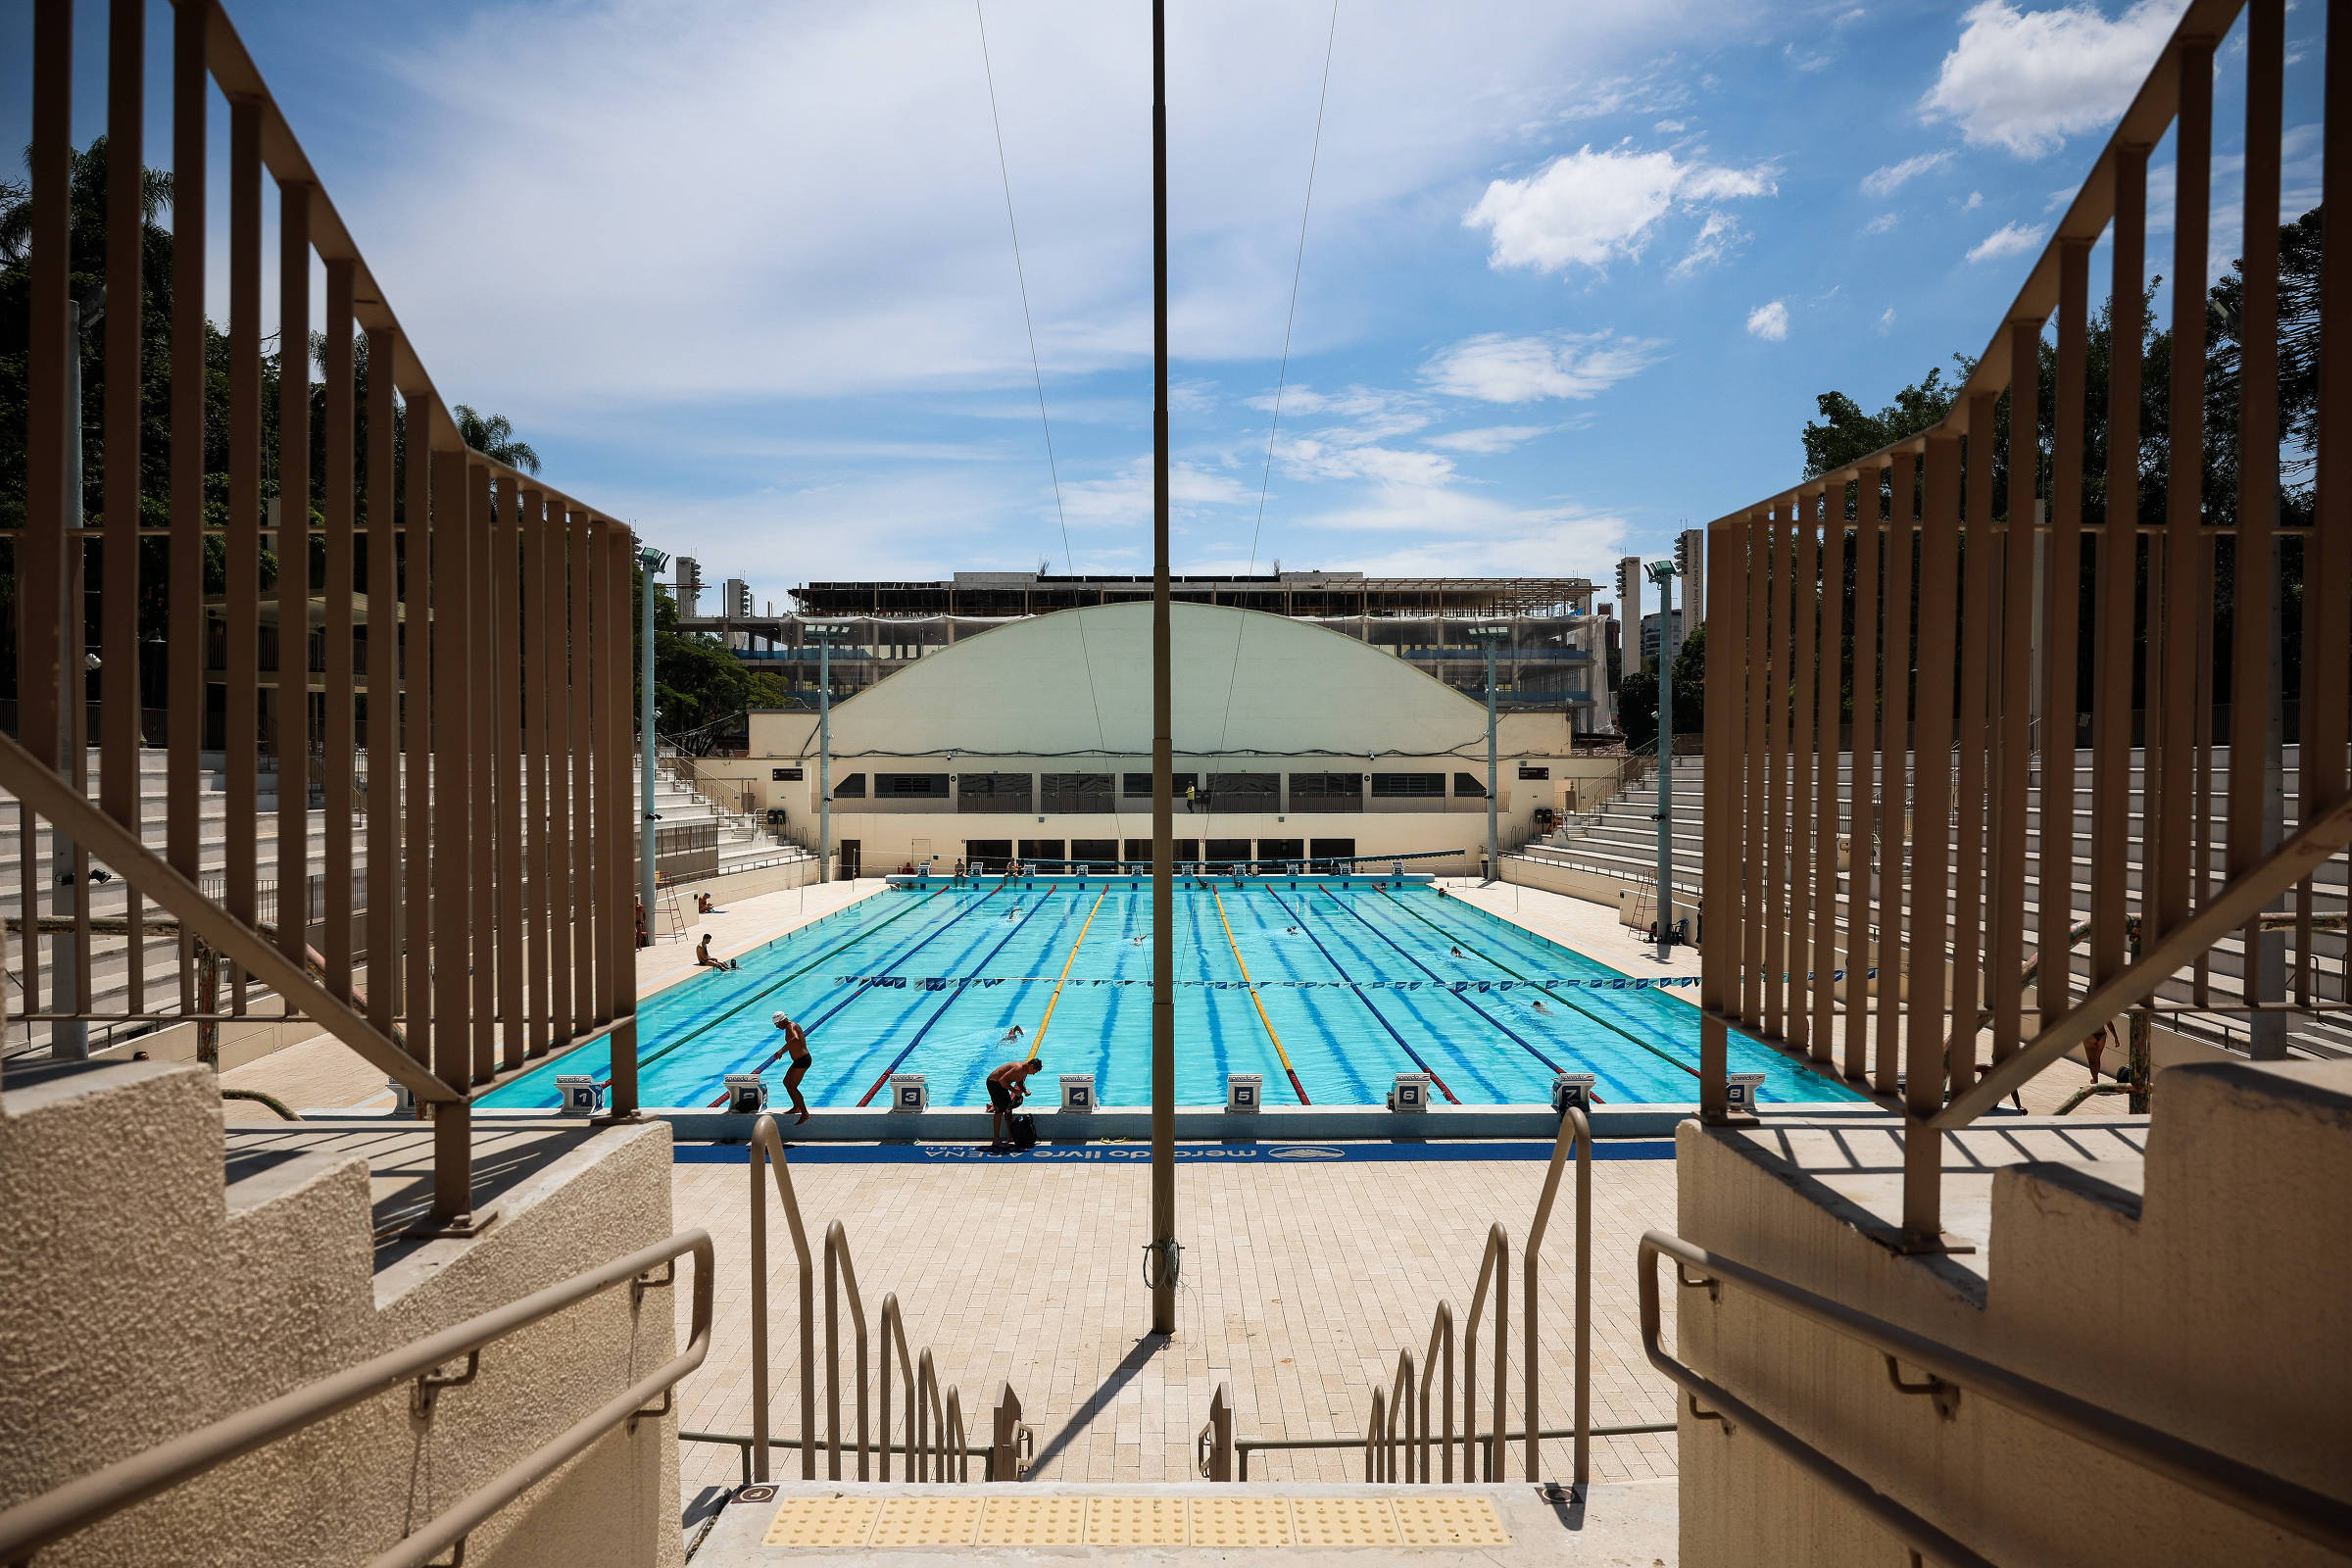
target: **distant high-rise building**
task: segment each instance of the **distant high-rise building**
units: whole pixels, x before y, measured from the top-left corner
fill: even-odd
[[[1641,623],[1641,656],[1644,666],[1654,662],[1658,654],[1660,612],[1653,612],[1642,616]],[[1690,622],[1682,607],[1677,607],[1672,612],[1674,630],[1678,651]]]
[[[700,615],[699,596],[705,585],[699,562],[693,558],[681,556],[674,560],[675,595],[678,614],[683,618]]]

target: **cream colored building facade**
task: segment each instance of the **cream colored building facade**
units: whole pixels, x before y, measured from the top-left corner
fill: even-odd
[[[899,671],[831,710],[832,837],[843,874],[1005,858],[1105,862],[1148,859],[1151,831],[1150,605],[1114,604],[1007,623]],[[1487,715],[1484,705],[1357,640],[1308,622],[1234,608],[1180,604],[1172,607],[1174,793],[1180,861],[1440,854],[1419,868],[1456,872],[1477,866],[1487,841]],[[1572,756],[1570,718],[1565,711],[1499,715],[1496,801],[1506,850],[1534,831],[1540,812],[1570,809],[1613,764]],[[750,716],[751,757],[700,763],[704,778],[760,812],[781,808],[793,841],[815,845],[821,747],[816,713],[761,710]]]

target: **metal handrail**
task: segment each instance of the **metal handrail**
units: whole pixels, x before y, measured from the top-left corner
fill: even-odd
[[[468,1533],[616,1425],[668,1411],[673,1386],[703,1363],[711,1342],[713,1243],[699,1227],[649,1247],[130,1456],[0,1513],[0,1562],[22,1563],[42,1547],[218,1467],[409,1382],[416,1386],[416,1412],[429,1421],[438,1389],[429,1376],[443,1364],[465,1357],[469,1366],[459,1382],[474,1376],[483,1348],[623,1282],[632,1281],[634,1295],[675,1283],[675,1259],[690,1252],[696,1260],[690,1341],[682,1352],[373,1558],[369,1568],[415,1568]],[[666,1262],[668,1275],[648,1281],[645,1276]],[[656,1411],[643,1408],[657,1394],[664,1398]]]
[[[1499,1480],[1494,1470],[1504,1429],[1507,1381],[1508,1242],[1502,1226],[1497,1222],[1490,1225],[1488,1243],[1462,1332],[1464,1437],[1464,1479]],[[1484,1469],[1473,1467],[1472,1456],[1476,1436],[1476,1353],[1479,1319],[1492,1292],[1494,1325],[1494,1437],[1487,1446]]]
[[[1364,1447],[1361,1434],[1321,1438],[1275,1439],[1261,1438],[1234,1438],[1231,1445],[1234,1466],[1233,1480],[1249,1481],[1249,1456],[1254,1452],[1290,1451]],[[1679,1429],[1674,1421],[1590,1427],[1591,1437],[1605,1438],[1672,1433]],[[1495,1440],[1493,1434],[1476,1434],[1474,1439],[1482,1458],[1480,1472],[1493,1473]],[[1575,1437],[1574,1427],[1545,1428],[1539,1435],[1548,1441]],[[1502,1434],[1503,1445],[1522,1442],[1525,1433],[1515,1430]]]
[[[1653,1229],[1642,1239],[1638,1255],[1643,1344],[1648,1360],[1691,1396],[1693,1414],[1754,1428],[1767,1444],[1855,1502],[1918,1551],[1951,1564],[1984,1564],[1983,1558],[1661,1348],[1656,1261],[1661,1254],[1675,1259],[1681,1284],[1718,1296],[1725,1281],[1742,1286],[1800,1317],[1870,1347],[1886,1358],[1890,1379],[1905,1393],[1933,1394],[1940,1411],[1955,1413],[1962,1398],[1977,1396],[2242,1512],[2335,1551],[2352,1553],[2352,1505],[1783,1280]],[[1904,1383],[1898,1369],[1906,1363],[1929,1374],[1925,1384]],[[1715,1407],[1712,1414],[1697,1410],[1698,1397]]]
[[[771,1115],[757,1118],[750,1141],[753,1425],[748,1459],[755,1480],[768,1481],[768,1449],[781,1446],[770,1439],[766,1215],[762,1166],[769,1168],[791,1231],[798,1266],[802,1478],[815,1480],[819,1443],[826,1452],[826,1479],[843,1480],[841,1308],[846,1294],[854,1356],[856,1476],[869,1479],[870,1454],[879,1449],[879,1480],[891,1480],[891,1452],[906,1453],[907,1479],[921,1481],[969,1480],[969,1450],[958,1387],[941,1385],[929,1348],[910,1357],[899,1298],[887,1292],[879,1307],[879,1368],[869,1348],[868,1323],[845,1228],[838,1219],[828,1223],[824,1244],[824,1367],[826,1417],[823,1439],[817,1438],[814,1282],[812,1255],[779,1131]],[[899,1388],[906,1402],[904,1449],[892,1446],[894,1348]],[[879,1440],[869,1422],[869,1380],[878,1384]]]
[[[1197,1470],[1200,1477],[1209,1481],[1226,1482],[1234,1480],[1235,1443],[1232,1427],[1232,1403],[1229,1384],[1221,1380],[1213,1390],[1208,1419],[1197,1438]]]
[[[1574,1328],[1574,1437],[1572,1482],[1579,1487],[1588,1484],[1590,1465],[1591,1255],[1591,1126],[1584,1109],[1572,1104],[1564,1109],[1536,1214],[1531,1224],[1523,1260],[1524,1349],[1523,1356],[1526,1479],[1541,1480],[1539,1396],[1539,1265],[1542,1247],[1569,1148],[1574,1147],[1577,1169],[1576,1217],[1576,1287]]]

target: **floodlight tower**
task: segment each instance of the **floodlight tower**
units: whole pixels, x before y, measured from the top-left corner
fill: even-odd
[[[1659,591],[1658,715],[1657,826],[1656,872],[1656,956],[1662,961],[1669,958],[1674,941],[1673,899],[1671,883],[1673,864],[1672,824],[1672,668],[1675,656],[1673,581],[1681,572],[1681,559],[1688,547],[1687,538],[1677,538],[1677,560],[1650,562],[1644,569]]]
[[[1487,787],[1488,808],[1488,881],[1499,880],[1498,818],[1497,793],[1498,787],[1495,686],[1496,676],[1496,648],[1510,642],[1511,628],[1507,623],[1465,627],[1465,636],[1485,649],[1488,768]]]
[[[819,854],[819,880],[831,881],[830,780],[830,704],[829,650],[836,640],[845,640],[855,629],[847,623],[805,623],[802,627],[804,634],[816,640],[820,650],[820,767],[818,796],[820,831]]]

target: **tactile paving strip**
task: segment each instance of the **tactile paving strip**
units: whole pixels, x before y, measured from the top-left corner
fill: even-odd
[[[1284,1547],[1294,1544],[1288,1498],[1245,1497],[1192,1498],[1191,1515],[1192,1545],[1207,1547]]]
[[[1481,1496],[1442,1495],[1434,1496],[1400,1496],[1391,1500],[1404,1545],[1508,1545],[1510,1541],[1490,1499]]]
[[[887,1498],[873,1527],[870,1544],[875,1546],[966,1545],[974,1542],[986,1498],[975,1496],[953,1497],[924,1495]]]
[[[1302,1497],[1292,1499],[1295,1544],[1307,1546],[1400,1545],[1401,1536],[1386,1498]]]
[[[1084,1539],[1089,1545],[1183,1545],[1188,1544],[1187,1499],[1179,1497],[1146,1496],[1098,1496],[1090,1498]]]
[[[1021,1498],[988,1497],[977,1536],[978,1544],[1044,1545],[1072,1545],[1085,1544],[1084,1522],[1089,1503],[1110,1500],[1078,1496],[1052,1496]]]
[[[848,1496],[818,1497],[797,1496],[782,1500],[762,1544],[781,1546],[846,1546],[865,1544],[880,1507],[878,1498]]]

